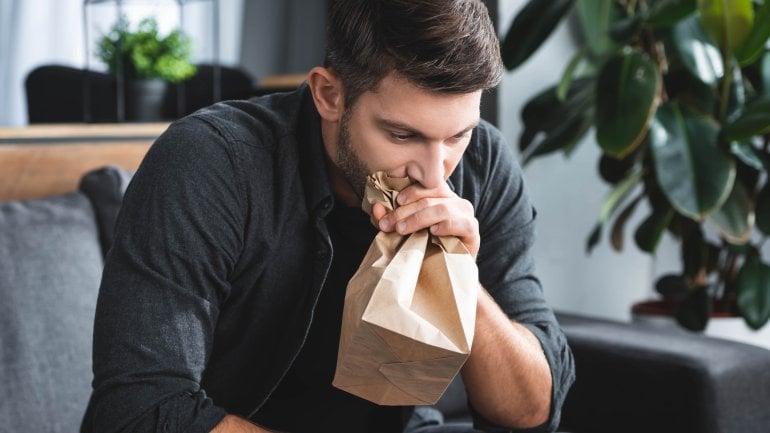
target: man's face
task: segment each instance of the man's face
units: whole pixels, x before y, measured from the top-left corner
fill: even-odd
[[[438,187],[454,171],[470,141],[472,130],[478,123],[481,91],[464,94],[442,94],[421,89],[406,80],[391,74],[384,78],[377,90],[363,93],[351,109],[346,110],[341,120],[335,149],[329,149],[330,156],[358,197],[362,197],[367,175],[377,171],[385,171],[391,177],[409,177],[427,189]]]

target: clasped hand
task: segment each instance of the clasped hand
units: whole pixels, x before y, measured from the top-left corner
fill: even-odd
[[[454,236],[460,239],[472,256],[476,258],[480,245],[479,225],[472,204],[454,193],[448,184],[444,183],[435,189],[427,189],[418,184],[412,184],[401,191],[397,197],[399,207],[392,211],[388,211],[385,206],[380,203],[375,203],[372,209],[372,223],[381,230],[385,232],[396,232],[403,235],[407,235],[424,228],[429,228],[431,234],[438,236]]]

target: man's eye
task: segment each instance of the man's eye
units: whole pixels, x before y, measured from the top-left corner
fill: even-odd
[[[407,134],[391,133],[391,136],[394,141],[402,142],[406,142],[412,138],[412,134]]]

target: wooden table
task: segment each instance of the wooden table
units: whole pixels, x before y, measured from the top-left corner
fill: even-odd
[[[85,172],[107,165],[115,165],[131,170],[135,170],[154,140],[168,127],[168,123],[123,123],[119,124],[81,124],[35,125],[24,127],[0,127],[0,201],[41,197],[76,190],[80,179]]]

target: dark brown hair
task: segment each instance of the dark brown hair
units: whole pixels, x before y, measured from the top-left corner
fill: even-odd
[[[343,84],[346,105],[349,109],[363,92],[376,89],[382,79],[393,70],[419,87],[433,91],[459,94],[488,89],[497,85],[502,75],[499,42],[485,5],[479,0],[331,0],[327,18],[327,43],[325,64],[338,74]]]

